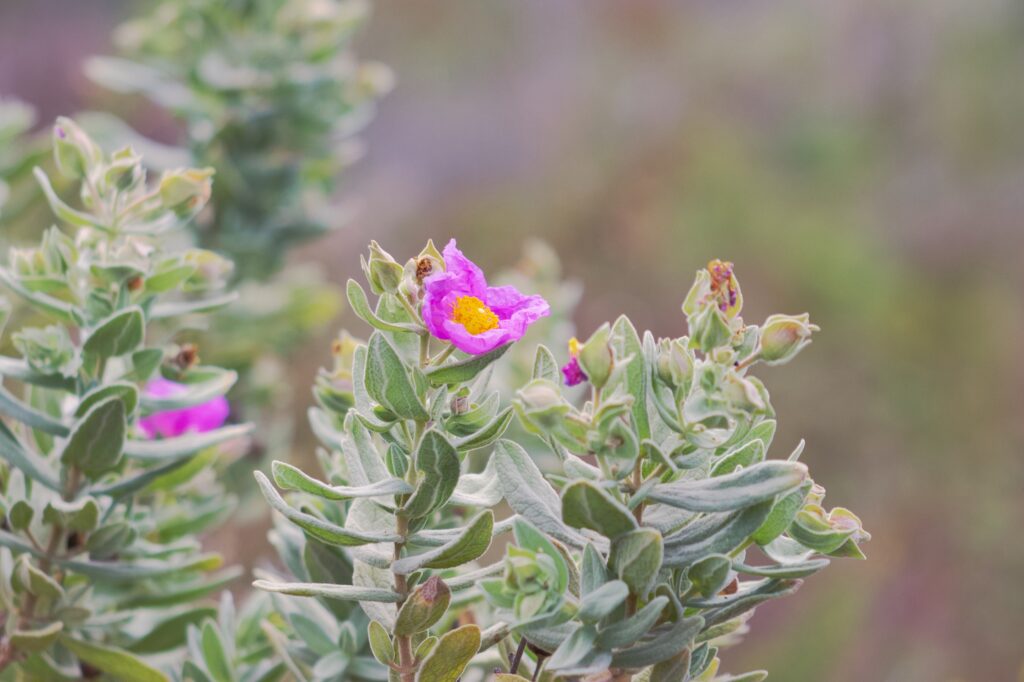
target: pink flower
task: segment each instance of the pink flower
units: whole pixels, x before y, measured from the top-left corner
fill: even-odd
[[[540,295],[526,296],[511,286],[489,287],[480,268],[464,256],[453,238],[443,250],[446,271],[436,272],[425,279],[422,313],[427,328],[435,338],[449,341],[458,349],[473,355],[485,354],[497,347],[520,339],[530,324],[550,313],[549,305]]]
[[[157,437],[170,438],[193,432],[205,432],[218,428],[223,425],[229,414],[229,403],[225,397],[221,396],[202,404],[191,407],[154,413],[139,420],[138,425],[148,439],[153,439]],[[186,389],[185,385],[161,378],[149,381],[145,389],[145,395],[155,398],[169,398],[184,393]]]
[[[578,360],[580,343],[574,336],[568,343],[570,358],[569,362],[561,368],[563,375],[565,384],[570,387],[577,385],[589,379],[581,367]]]

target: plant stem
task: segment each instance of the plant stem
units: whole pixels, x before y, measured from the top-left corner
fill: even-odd
[[[517,650],[511,661],[509,673],[513,674],[517,673],[522,657],[524,653],[527,641],[525,637],[521,637]]]
[[[401,670],[400,674],[402,682],[415,682],[414,662],[411,637],[407,635],[396,635],[399,663]],[[394,561],[400,560],[405,543],[404,539],[408,532],[408,520],[404,514],[400,513],[396,516],[396,532],[403,540],[394,544]],[[405,575],[394,573],[394,586],[397,593],[402,595],[397,605],[398,610],[403,605],[408,589],[407,581]]]

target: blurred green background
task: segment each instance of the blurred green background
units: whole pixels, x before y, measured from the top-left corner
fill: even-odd
[[[746,295],[745,317],[757,322],[770,312],[810,312],[823,331],[793,366],[758,371],[771,389],[781,422],[776,457],[806,437],[805,459],[829,492],[829,503],[856,509],[873,535],[868,562],[841,562],[807,584],[797,598],[761,608],[746,644],[724,655],[730,669],[768,668],[776,680],[791,682],[1024,681],[1024,308],[1024,4],[1017,0],[675,0],[380,0],[360,44],[362,55],[391,64],[399,82],[366,132],[367,157],[346,176],[336,233],[293,254],[296,262],[320,261],[339,284],[358,271],[357,253],[374,237],[402,258],[417,252],[425,239],[456,236],[464,250],[493,271],[514,262],[528,236],[541,236],[561,253],[566,276],[585,288],[576,321],[582,333],[623,311],[657,335],[680,335],[686,328],[679,306],[694,272],[714,256],[734,261]],[[82,58],[110,51],[110,29],[144,4],[106,0],[4,0],[0,5],[0,95],[20,97],[38,108],[41,122],[85,107],[113,109],[147,134],[172,142],[178,133],[169,117],[139,102],[103,93],[81,75]],[[315,339],[291,378],[301,396],[327,355],[325,339]],[[234,544],[261,545],[263,529],[248,529]]]

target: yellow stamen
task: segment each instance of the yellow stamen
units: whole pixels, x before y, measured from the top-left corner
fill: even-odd
[[[475,296],[460,296],[454,306],[451,319],[456,322],[462,324],[470,334],[477,335],[499,327],[499,318],[485,303]]]
[[[578,357],[580,350],[580,343],[576,337],[572,337],[568,343],[568,350],[571,357]]]

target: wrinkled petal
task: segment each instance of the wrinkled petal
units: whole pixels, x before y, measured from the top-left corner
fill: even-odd
[[[483,272],[458,249],[454,239],[446,245],[443,254],[447,270],[433,274],[424,280],[423,318],[429,332],[438,339],[451,341],[458,349],[471,354],[481,354],[521,338],[530,324],[551,312],[547,303],[541,296],[526,296],[512,286],[488,287]],[[477,334],[472,334],[461,324],[452,319],[456,303],[463,296],[472,296],[480,299],[498,318],[499,327]]]
[[[565,385],[570,387],[575,386],[589,379],[579,364],[578,358],[574,356],[570,359],[568,363],[561,368]]]
[[[187,433],[211,431],[223,425],[229,416],[230,406],[226,398],[220,396],[205,403],[191,407],[154,413],[138,420],[138,426],[147,438],[173,438]],[[145,389],[146,396],[160,398],[174,397],[188,391],[184,385],[162,378],[149,381]]]

